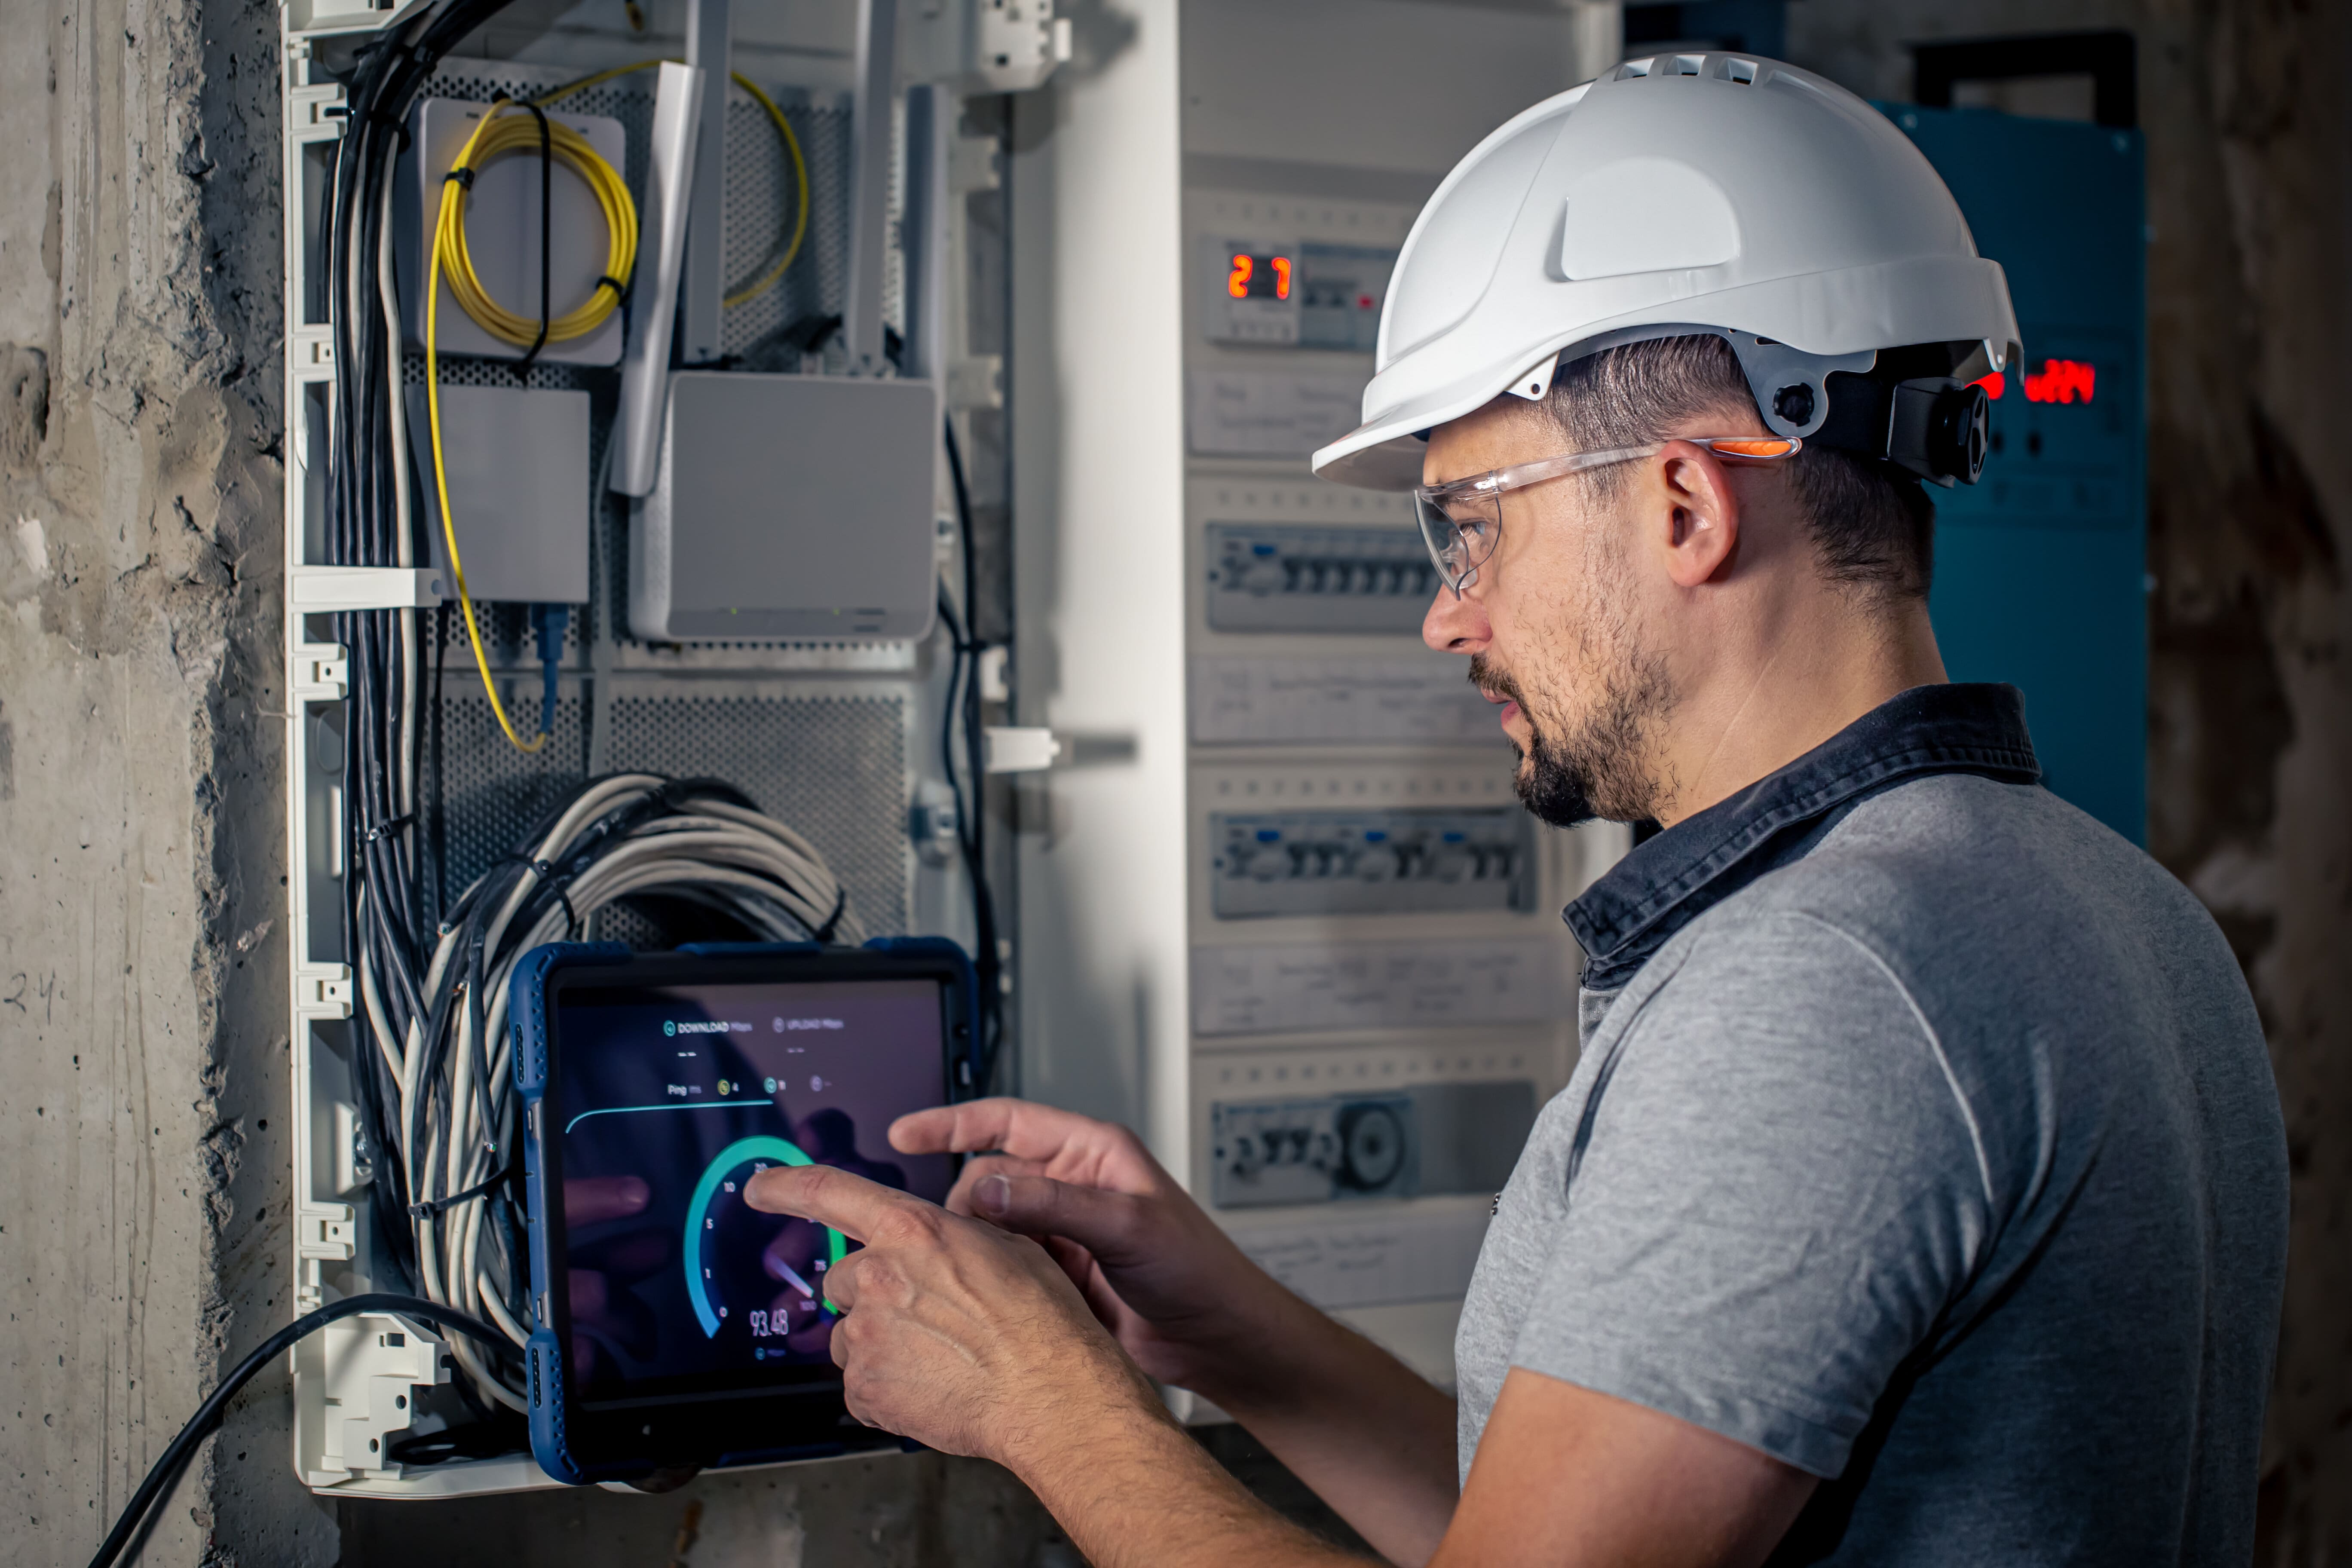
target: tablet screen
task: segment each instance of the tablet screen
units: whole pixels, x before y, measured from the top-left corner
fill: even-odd
[[[779,1385],[837,1380],[827,1345],[836,1316],[824,1300],[824,1275],[856,1245],[814,1223],[753,1211],[742,1197],[749,1178],[769,1166],[824,1163],[939,1202],[953,1180],[950,1157],[898,1154],[886,1139],[892,1120],[945,1099],[943,986],[932,978],[880,978],[846,982],[598,987],[586,973],[551,997],[559,1053],[543,1137],[559,1180],[570,1373],[583,1405],[772,1391]]]

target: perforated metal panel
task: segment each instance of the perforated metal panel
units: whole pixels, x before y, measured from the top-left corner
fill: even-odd
[[[556,802],[585,778],[584,705],[575,695],[559,698],[551,739],[536,753],[524,753],[507,742],[478,683],[468,691],[456,684],[462,673],[453,668],[442,716],[446,758],[440,773],[447,858],[446,893],[452,902],[483,872],[520,847],[523,837]],[[517,683],[512,692],[501,692],[518,726],[535,729],[540,712],[535,684]],[[434,796],[428,750],[423,792],[428,804]],[[429,868],[433,823],[428,810],[425,826]]]
[[[616,697],[611,707],[609,752],[611,766],[722,778],[745,790],[762,808],[786,821],[817,846],[843,881],[869,935],[897,934],[908,929],[911,859],[907,827],[911,693],[862,692],[835,695]]]
[[[818,110],[778,99],[803,152],[809,182],[810,220],[799,252],[777,286],[721,313],[721,345],[727,353],[746,353],[780,330],[809,318],[840,313],[845,289],[851,143],[849,115],[838,110]],[[772,265],[795,220],[796,182],[772,122],[762,109],[738,97],[730,100],[727,114],[725,250],[726,289],[730,295],[755,280]]]

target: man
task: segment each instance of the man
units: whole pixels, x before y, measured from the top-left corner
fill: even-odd
[[[1457,1338],[1458,1403],[1267,1280],[1122,1130],[1034,1105],[991,1100],[911,1116],[892,1131],[900,1150],[975,1152],[946,1211],[822,1168],[767,1173],[750,1201],[845,1228],[867,1245],[829,1277],[850,1408],[866,1421],[1014,1469],[1097,1563],[1287,1565],[1344,1559],[1255,1504],[1166,1418],[1152,1381],[1197,1390],[1246,1426],[1390,1560],[1438,1564],[2243,1562],[2284,1264],[2286,1179],[2280,1118],[2258,1022],[2226,943],[2190,896],[2135,848],[2042,790],[2014,689],[1948,684],[1927,611],[1932,514],[1921,480],[1973,482],[1984,451],[1980,376],[2018,352],[2005,287],[1924,160],[1865,104],[1787,67],[1715,56],[1654,62],[1535,108],[1496,132],[1439,188],[1398,263],[1362,429],[1318,455],[1318,470],[1358,483],[1412,484],[1443,577],[1424,638],[1463,656],[1517,752],[1521,799],[1548,822],[1654,819],[1664,826],[1567,910],[1586,952],[1577,1073],[1539,1118],[1487,1235]]]

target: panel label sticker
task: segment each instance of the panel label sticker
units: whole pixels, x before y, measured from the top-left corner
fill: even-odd
[[[1502,741],[1496,712],[1465,679],[1465,665],[1457,660],[1420,657],[1355,658],[1269,658],[1255,656],[1201,656],[1192,660],[1190,687],[1191,732],[1195,743],[1304,742],[1355,742],[1449,745]]]
[[[1352,1028],[1527,1022],[1572,1018],[1576,960],[1559,940],[1525,937],[1486,941],[1301,943],[1193,948],[1191,964],[1194,1033],[1202,1037]]]

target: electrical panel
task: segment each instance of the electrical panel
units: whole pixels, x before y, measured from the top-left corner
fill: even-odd
[[[1300,247],[1300,321],[1297,341],[1301,347],[1368,354],[1375,350],[1381,312],[1398,253],[1392,248],[1320,242]]]
[[[1023,1075],[1031,1094],[1135,1125],[1255,1261],[1443,1383],[1460,1301],[1496,1188],[1573,1059],[1577,951],[1557,910],[1626,847],[1622,828],[1550,829],[1518,805],[1511,750],[1458,656],[1429,650],[1419,632],[1438,584],[1407,496],[1349,489],[1313,479],[1307,455],[1357,424],[1391,271],[1420,208],[1454,161],[1511,112],[1582,79],[1569,15],[1402,0],[1145,0],[1126,48],[1036,105],[1014,177],[1014,421],[1028,457],[1016,469],[1021,709],[1071,738],[1070,759],[1024,792]],[[1475,94],[1426,91],[1431,80],[1478,80]]]
[[[394,29],[413,45],[421,7],[352,0],[292,0],[281,9],[286,342],[288,784],[294,1120],[292,1311],[366,1291],[422,1289],[400,1258],[410,1212],[390,1197],[406,1155],[383,1137],[364,1075],[382,1052],[366,909],[387,844],[415,854],[417,926],[427,932],[589,777],[632,771],[728,782],[822,852],[867,933],[943,932],[979,946],[944,735],[965,660],[937,615],[943,591],[974,641],[1005,642],[999,600],[957,591],[959,499],[1002,506],[1003,319],[988,289],[1004,265],[994,226],[1002,108],[955,95],[1033,89],[1070,52],[1052,3],[934,5],[860,31],[861,0],[690,0],[637,33],[619,8],[549,16],[519,5],[437,58],[407,111],[366,127],[383,153],[378,267],[334,240],[338,162],[360,133],[352,98]],[[552,1485],[522,1448],[486,1441],[466,1344],[390,1314],[341,1321],[292,1351],[293,1464],[307,1486],[341,1496],[453,1497]],[[667,910],[611,904],[583,920],[580,935],[665,947],[682,940]],[[448,181],[457,152],[503,101],[521,130],[508,151]],[[602,167],[595,186],[561,156],[542,172],[530,102]],[[530,325],[608,298],[615,306],[586,330],[532,344]],[[378,531],[357,544],[338,485],[382,497]],[[458,189],[470,289],[456,287],[443,203]],[[509,1279],[482,1284],[478,1314],[530,1321]],[[363,425],[390,434],[355,477],[338,434]],[[380,819],[354,820],[371,771],[396,781]],[[636,222],[635,268],[608,278],[615,223]],[[428,359],[424,287],[435,247],[445,261]],[[492,330],[481,297],[525,324],[522,342]],[[387,342],[346,330],[363,297]],[[941,420],[953,421],[964,463],[950,473]]]
[[[1479,910],[1519,910],[1532,907],[1536,866],[1535,826],[1526,813],[1514,806],[1471,812],[1410,810],[1212,814],[1210,826],[1213,910],[1220,920],[1283,915],[1405,913]]]
[[[1222,1208],[1368,1199],[1495,1193],[1506,1184],[1538,1110],[1532,1081],[1520,1079],[1489,1082],[1433,1084],[1404,1089],[1264,1100],[1216,1100],[1211,1106],[1213,1197]]]
[[[1931,614],[1952,679],[2011,682],[2023,689],[2047,787],[2137,843],[2147,833],[2146,336],[2144,142],[2139,131],[1985,111],[1885,106],[1950,186],[1981,252],[2004,265],[2023,338],[2023,361],[1988,379],[1990,450],[1979,485],[1931,492],[1938,515]]]
[[[1439,580],[1418,529],[1257,526],[1213,521],[1208,526],[1207,623],[1212,631],[1377,633],[1417,631]]]

